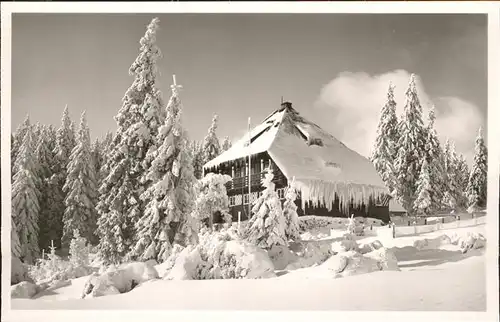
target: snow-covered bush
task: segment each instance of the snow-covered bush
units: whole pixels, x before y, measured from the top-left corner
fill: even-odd
[[[393,251],[384,247],[371,251],[363,255],[370,258],[371,258],[375,260],[379,263],[381,270],[392,270],[399,271],[400,269],[398,265],[398,261]]]
[[[462,252],[462,253],[466,253],[471,250],[474,249],[486,248],[486,239],[482,234],[478,233],[473,233],[469,232],[466,236],[463,236],[459,239],[458,244]]]
[[[223,218],[225,222],[230,222],[231,217],[228,212],[229,210],[229,200],[225,184],[233,179],[230,176],[226,175],[212,173],[208,173],[205,177],[198,181],[196,186],[197,196],[193,213],[193,217],[201,221],[208,218],[208,226],[212,229],[214,219],[213,217],[216,212],[219,212]]]
[[[359,246],[354,238],[354,235],[351,233],[346,233],[342,238],[342,240],[338,241],[332,243],[331,247],[333,252],[338,253],[346,252],[351,251],[359,251]]]
[[[345,218],[339,218],[319,216],[300,216],[299,219],[299,226],[300,232],[314,231],[321,228],[326,230],[333,229],[344,229],[346,226],[344,222]]]
[[[441,235],[441,236],[434,238],[428,239],[428,238],[416,240],[414,241],[413,246],[419,250],[426,249],[437,249],[441,247],[443,245],[448,245],[452,243],[452,241],[450,237],[446,235]]]
[[[164,267],[166,272],[165,279],[242,279],[265,278],[274,276],[274,266],[266,251],[259,248],[240,238],[236,227],[222,228],[221,231],[213,231],[206,229],[202,230],[200,234],[200,242],[196,247],[191,246],[181,250],[175,257],[166,261],[175,263],[171,267]]]
[[[110,266],[107,271],[101,274],[94,273],[89,278],[84,286],[82,294],[82,298],[96,297],[115,294],[124,293],[128,292],[138,285],[150,280],[156,279],[158,278],[158,274],[154,267],[147,263],[135,262],[130,262],[117,267],[113,266]]]
[[[295,261],[287,265],[286,270],[291,270],[308,267],[321,264],[322,263],[334,254],[330,243],[316,242],[300,242],[290,243],[290,250],[298,256]]]
[[[382,266],[379,261],[370,257],[365,256],[355,251],[350,251],[345,253],[344,253],[331,257],[321,265],[321,268],[325,268],[333,272],[336,277],[358,275],[382,270]]]

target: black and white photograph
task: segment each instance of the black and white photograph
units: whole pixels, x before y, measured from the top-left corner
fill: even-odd
[[[496,133],[491,94],[492,63],[490,38],[492,14],[485,12],[331,12],[184,12],[180,11],[120,12],[118,5],[115,12],[10,12],[7,26],[2,15],[2,260],[3,302],[13,314],[20,310],[118,310],[331,311],[475,312],[485,319],[498,317],[498,298],[487,287],[499,284],[494,263],[498,263],[498,189],[498,165],[487,161],[498,152]]]

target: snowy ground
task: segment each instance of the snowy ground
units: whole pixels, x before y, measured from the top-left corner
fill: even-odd
[[[41,294],[32,299],[12,299],[12,309],[162,309],[253,310],[368,310],[376,311],[404,310],[446,311],[486,311],[486,286],[484,249],[475,250],[463,255],[454,245],[446,245],[436,248],[417,250],[412,246],[416,240],[437,237],[445,233],[450,236],[455,233],[461,235],[471,232],[476,232],[486,235],[484,225],[430,233],[424,235],[382,240],[378,237],[360,237],[358,242],[362,243],[378,239],[386,247],[395,251],[401,271],[383,271],[333,279],[331,275],[322,275],[317,266],[285,272],[277,278],[254,280],[226,280],[180,281],[157,280],[148,282],[127,293],[84,300],[80,299],[85,277],[73,280],[72,285]]]

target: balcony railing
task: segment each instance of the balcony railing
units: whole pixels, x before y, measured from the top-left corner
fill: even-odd
[[[229,190],[237,189],[241,189],[245,187],[248,187],[248,176],[244,176],[242,177],[234,177],[232,181],[231,181],[226,184],[226,188],[229,192]],[[262,185],[261,181],[264,177],[266,173],[264,172],[260,172],[251,175],[251,186],[254,187],[260,186]],[[279,174],[275,173],[272,181],[276,183],[277,182],[281,182],[285,179],[283,175],[280,173]]]

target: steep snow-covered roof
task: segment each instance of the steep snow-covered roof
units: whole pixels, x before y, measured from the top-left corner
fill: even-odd
[[[328,208],[333,200],[335,191],[340,198],[342,208],[347,209],[347,202],[352,198],[356,203],[367,202],[370,195],[375,196],[388,192],[383,182],[370,161],[348,147],[318,126],[302,117],[290,105],[286,105],[272,114],[250,132],[251,143],[248,148],[248,136],[235,143],[230,149],[203,166],[208,169],[228,161],[248,156],[249,152],[253,155],[258,153],[267,151],[276,164],[288,179],[294,177],[300,189],[303,202],[310,201],[316,204],[326,204]]]

